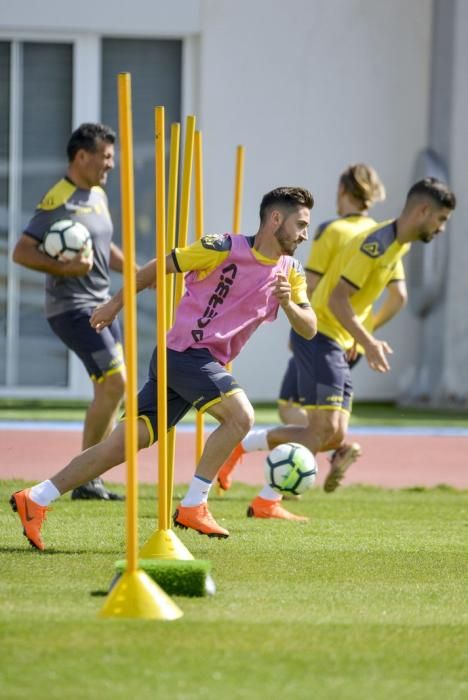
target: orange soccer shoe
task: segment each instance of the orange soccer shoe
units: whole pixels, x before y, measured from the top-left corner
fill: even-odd
[[[344,444],[339,448],[333,452],[330,461],[331,467],[324,483],[324,489],[326,492],[330,493],[336,490],[340,484],[347,470],[357,459],[361,454],[361,446],[357,443],[352,443],[350,444]]]
[[[18,513],[23,526],[23,532],[32,546],[42,551],[44,550],[44,544],[41,537],[40,532],[43,523],[46,518],[46,514],[49,509],[48,507],[41,506],[32,501],[29,496],[30,489],[27,489],[13,493],[10,499],[10,504],[13,510]]]
[[[245,450],[240,442],[234,449],[230,455],[226,460],[220,469],[217,476],[218,488],[220,495],[231,488],[232,484],[232,474],[237,463],[241,461],[245,451]]]
[[[195,530],[210,537],[225,538],[229,537],[229,531],[221,527],[215,520],[209,511],[206,503],[194,506],[185,506],[179,505],[173,516],[173,520],[174,526],[184,529],[190,528]]]
[[[259,496],[257,496],[250,504],[247,510],[247,517],[266,518],[276,518],[295,521],[308,522],[310,518],[303,516],[298,516],[288,511],[281,506],[281,501],[274,501],[265,499]]]

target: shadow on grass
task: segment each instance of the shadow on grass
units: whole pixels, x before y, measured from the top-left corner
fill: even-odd
[[[36,556],[46,557],[56,555],[68,555],[72,556],[80,554],[84,554],[88,555],[93,554],[111,554],[117,557],[121,555],[122,551],[121,549],[117,550],[111,549],[99,549],[95,550],[87,548],[63,550],[50,547],[43,551],[36,549],[31,546],[30,548],[7,546],[2,545],[0,548],[0,552],[24,555],[29,555],[33,554]]]
[[[442,492],[459,493],[464,491],[467,489],[458,489],[448,484],[440,483],[435,486],[431,487],[418,486],[406,487],[399,490],[406,492],[438,492],[436,491]]]

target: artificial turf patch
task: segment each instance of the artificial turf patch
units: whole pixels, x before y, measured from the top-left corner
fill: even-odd
[[[210,575],[211,563],[207,560],[173,560],[141,559],[138,563],[139,568],[146,572],[168,595],[173,595],[189,597],[202,597],[213,592],[210,587],[212,580]],[[115,564],[115,568],[118,574],[122,574],[126,569],[127,564],[126,560],[118,560]]]

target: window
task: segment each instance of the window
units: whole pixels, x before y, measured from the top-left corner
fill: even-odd
[[[9,160],[10,98],[10,44],[6,42],[0,42],[0,169],[0,385],[5,384],[6,378],[7,318],[7,293],[8,287],[7,283],[8,269],[8,203],[9,181]]]
[[[77,37],[75,42],[31,41],[0,41],[0,392],[30,388],[41,393],[44,386],[62,392],[83,390],[83,382],[78,381],[81,365],[67,350],[50,329],[44,315],[45,275],[14,264],[11,259],[12,250],[42,196],[64,175],[66,168],[66,147],[75,119],[93,121],[99,119],[118,130],[117,73],[129,71],[132,75],[135,172],[136,244],[138,261],[143,262],[154,256],[154,141],[153,107],[161,104],[166,107],[166,124],[180,120],[181,101],[182,40],[103,39],[99,53],[99,37],[95,41],[95,75],[89,75],[89,44]],[[155,305],[153,296],[146,292],[139,300],[139,351],[140,381],[145,379],[149,358],[155,343]],[[115,241],[120,244],[120,178],[117,156],[117,166],[106,187],[115,229]],[[80,103],[80,94],[91,83],[90,95],[97,95]],[[101,101],[99,105],[96,75],[100,69],[102,82]],[[122,285],[118,274],[113,281],[113,290]]]
[[[141,264],[155,256],[154,167],[154,107],[164,104],[167,136],[172,122],[181,120],[181,81],[182,41],[176,40],[104,39],[102,48],[102,121],[118,129],[118,104],[117,77],[119,73],[130,72],[132,76],[132,106],[134,150],[135,208],[136,246],[137,260]],[[156,325],[154,295],[144,291],[138,298],[138,344],[140,383],[146,379],[149,360],[155,344]],[[120,245],[120,175],[117,157],[117,165],[106,186],[115,229],[115,241]],[[113,285],[120,286],[122,280],[116,279]],[[167,145],[166,150],[167,157],[170,151]]]
[[[0,266],[0,297],[3,311],[2,320],[7,318],[1,356],[0,383],[10,386],[66,386],[68,381],[68,352],[50,329],[44,315],[44,275],[11,263],[11,252],[40,199],[47,189],[63,176],[66,166],[66,145],[71,129],[72,89],[72,44],[1,42],[0,47],[0,62],[2,73],[8,79],[0,81]],[[9,129],[7,124],[13,124],[15,129]],[[5,270],[9,281],[5,285]]]

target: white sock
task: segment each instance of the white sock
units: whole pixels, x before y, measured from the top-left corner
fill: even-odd
[[[268,450],[269,448],[267,440],[268,430],[266,429],[255,429],[250,431],[247,435],[242,441],[242,445],[246,452],[250,452],[258,450]]]
[[[277,501],[282,500],[282,495],[268,485],[265,485],[259,494],[260,497],[267,500]]]
[[[207,502],[210,489],[213,483],[201,477],[194,476],[191,482],[187,493],[181,503],[181,505],[190,507],[202,504]]]
[[[29,496],[34,503],[43,506],[47,506],[62,495],[50,480],[46,480],[32,487],[30,490]]]

